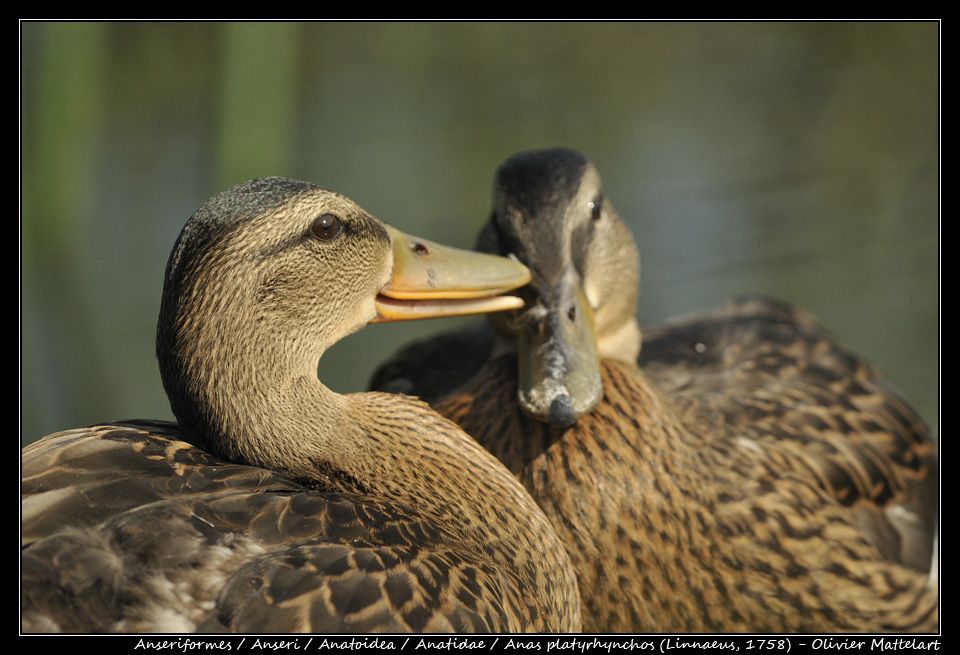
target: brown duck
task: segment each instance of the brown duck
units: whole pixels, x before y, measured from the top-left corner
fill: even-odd
[[[643,350],[634,313],[638,284],[638,255],[629,231],[603,194],[596,169],[574,150],[553,149],[519,154],[502,163],[495,178],[493,216],[479,237],[479,250],[518,257],[532,272],[524,309],[491,316],[491,322],[412,345],[376,372],[372,386],[422,395],[502,461],[535,497],[565,542],[578,577],[585,631],[690,632],[877,632],[937,631],[938,592],[932,565],[938,504],[935,448],[921,419],[887,383],[804,312],[766,299],[740,299],[715,310],[644,330]],[[468,354],[455,371],[436,366],[457,361],[457,352]]]
[[[317,360],[328,346],[371,321],[496,311],[521,305],[516,298],[492,296],[525,283],[530,275],[522,265],[501,258],[450,250],[403,234],[372,217],[347,198],[304,182],[273,178],[241,184],[210,199],[186,224],[168,260],[156,347],[162,379],[179,424],[143,421],[108,424],[48,436],[22,450],[21,628],[27,632],[199,631],[318,632],[576,631],[580,628],[577,584],[564,548],[542,511],[505,468],[452,423],[414,399],[379,393],[337,395],[316,380]]]

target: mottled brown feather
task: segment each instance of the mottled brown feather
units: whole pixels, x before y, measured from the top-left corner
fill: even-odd
[[[849,511],[805,464],[810,460],[792,452],[773,435],[755,437],[750,433],[689,421],[689,408],[678,407],[636,367],[609,359],[602,363],[605,400],[571,428],[556,428],[528,417],[516,407],[515,363],[507,355],[493,360],[472,381],[437,406],[507,465],[532,493],[567,544],[577,572],[583,605],[585,631],[694,632],[867,632],[936,631],[938,623],[937,589],[929,587],[926,574],[886,560]]]

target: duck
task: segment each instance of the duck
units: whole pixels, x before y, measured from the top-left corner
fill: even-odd
[[[522,300],[504,293],[529,281],[528,269],[511,259],[450,248],[405,234],[377,219],[347,197],[311,183],[284,178],[263,178],[236,185],[205,202],[186,223],[174,246],[166,269],[156,341],[159,370],[176,422],[149,420],[118,421],[49,435],[21,449],[21,628],[23,632],[388,633],[499,632],[567,633],[580,630],[578,588],[569,557],[553,527],[522,485],[492,456],[455,425],[415,398],[383,393],[334,393],[317,378],[318,359],[334,342],[370,323],[517,309]]]
[[[477,250],[516,258],[531,270],[531,283],[517,291],[524,308],[489,315],[489,320],[405,346],[375,371],[369,388],[395,389],[422,397],[503,462],[542,507],[569,551],[580,586],[583,631],[659,633],[936,632],[939,627],[936,534],[939,483],[935,441],[921,418],[885,379],[803,310],[772,298],[746,296],[654,326],[642,326],[636,317],[639,287],[639,252],[628,228],[604,193],[596,167],[576,149],[552,148],[517,153],[499,166],[493,182],[493,213],[477,238]],[[460,369],[449,377],[439,366],[454,361],[464,351]],[[459,380],[456,389],[438,383],[446,378]]]

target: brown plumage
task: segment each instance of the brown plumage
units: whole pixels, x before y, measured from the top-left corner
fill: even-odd
[[[453,424],[414,399],[378,393],[337,395],[316,380],[316,362],[326,347],[370,321],[499,310],[516,302],[488,297],[528,280],[524,267],[499,258],[476,259],[421,240],[414,241],[374,219],[347,198],[305,183],[273,178],[239,185],[209,200],[186,225],[168,264],[156,349],[164,384],[179,424],[141,421],[109,424],[51,435],[23,449],[21,600],[24,632],[196,631],[315,632],[577,631],[579,624],[578,592],[567,554],[541,511],[506,470]],[[460,278],[451,262],[462,262],[468,279]]]
[[[930,573],[937,512],[936,451],[922,422],[903,399],[871,369],[804,313],[777,302],[753,297],[643,331],[643,346],[637,359],[640,331],[632,312],[638,280],[634,267],[603,267],[598,262],[636,258],[635,246],[600,189],[595,168],[572,150],[526,152],[507,161],[497,172],[492,220],[481,236],[481,248],[502,254],[515,253],[533,272],[525,310],[498,316],[478,343],[489,359],[482,367],[455,373],[469,380],[454,391],[430,385],[443,372],[419,373],[426,352],[430,362],[442,361],[435,350],[471,340],[469,332],[411,346],[376,373],[374,386],[419,391],[508,467],[543,508],[570,552],[581,590],[585,631],[693,632],[879,632],[934,631],[938,628],[938,590]],[[575,398],[596,377],[603,397],[584,403]],[[592,340],[593,358],[579,356],[583,342]]]

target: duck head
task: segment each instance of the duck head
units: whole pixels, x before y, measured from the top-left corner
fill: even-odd
[[[519,379],[519,404],[528,415],[558,426],[570,425],[596,405],[603,396],[598,360],[605,357],[635,362],[640,350],[640,331],[635,315],[639,278],[639,256],[631,233],[602,191],[601,180],[594,166],[577,151],[559,148],[523,152],[506,160],[497,170],[494,183],[492,217],[478,238],[477,250],[514,257],[531,269],[532,281],[520,292],[526,307],[491,319],[500,333],[517,346]]]
[[[240,184],[209,199],[186,223],[168,261],[158,327],[157,351],[163,382],[178,420],[210,449],[224,456],[238,456],[229,442],[257,417],[248,416],[253,400],[290,387],[298,380],[316,380],[317,360],[329,346],[368,323],[500,311],[522,306],[521,299],[497,295],[529,281],[529,271],[517,262],[485,254],[452,249],[404,234],[376,219],[347,197],[308,183],[280,178],[267,178]],[[284,408],[293,416],[297,408]]]

